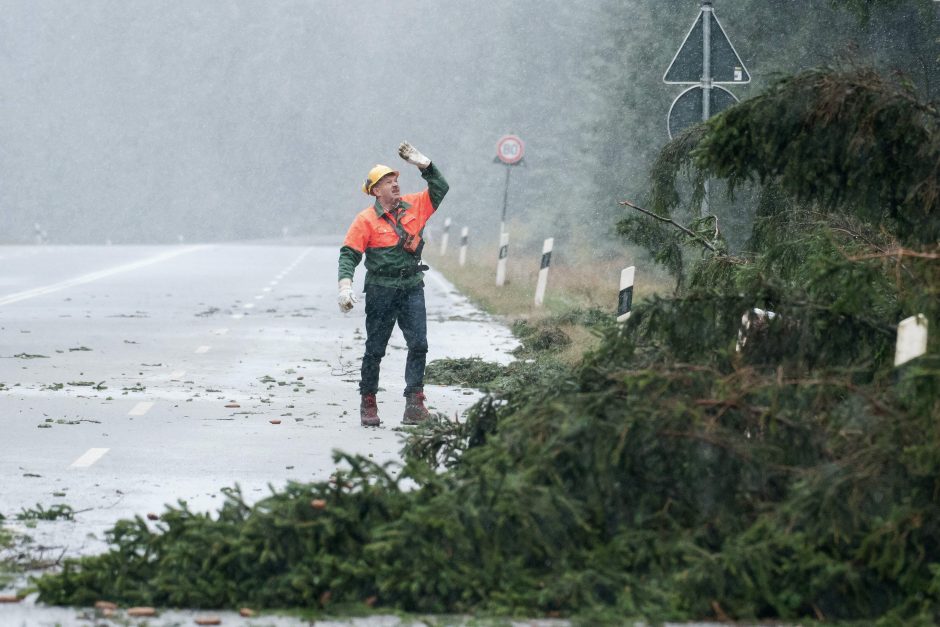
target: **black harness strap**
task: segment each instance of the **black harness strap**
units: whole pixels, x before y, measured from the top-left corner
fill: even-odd
[[[420,263],[420,259],[415,258],[416,263],[414,266],[397,270],[372,270],[372,273],[377,276],[406,278],[414,275],[420,272],[429,270],[429,266]],[[409,235],[400,224],[397,218],[402,211],[399,207],[396,211],[395,217],[392,217],[391,212],[386,211],[382,216],[393,228],[398,236],[398,242],[395,247],[400,250],[404,250],[404,244]]]

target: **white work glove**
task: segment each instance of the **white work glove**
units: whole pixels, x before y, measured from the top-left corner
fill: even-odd
[[[349,312],[358,301],[358,299],[353,292],[351,279],[340,279],[338,286],[339,286],[338,303],[341,312],[345,313]]]
[[[400,144],[398,151],[401,158],[423,170],[429,166],[431,162],[430,160],[406,141]]]

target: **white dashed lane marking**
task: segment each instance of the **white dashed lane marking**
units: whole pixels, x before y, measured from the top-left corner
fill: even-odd
[[[181,370],[177,370],[170,373],[170,375],[169,375],[171,379],[181,379],[186,373],[187,372]]]
[[[272,291],[272,287],[275,286],[290,272],[311,252],[311,248],[302,253],[292,262],[279,273],[276,275],[275,279],[271,280],[267,287],[262,288],[262,293],[254,296],[254,301],[259,301],[265,299],[265,294]],[[241,305],[242,309],[251,309],[255,307],[255,303],[249,302]],[[242,313],[231,314],[231,318],[236,320],[245,317]]]
[[[203,345],[198,347],[195,351],[196,354],[204,354],[210,351],[211,347],[207,345]]]
[[[91,448],[74,461],[70,466],[72,468],[82,468],[89,467],[95,463],[105,455],[109,450],[109,448]]]
[[[153,406],[155,402],[149,401],[143,401],[136,404],[128,413],[129,416],[142,416],[146,414]]]
[[[226,335],[230,329],[226,328],[221,328],[213,331],[214,334],[219,335]]]

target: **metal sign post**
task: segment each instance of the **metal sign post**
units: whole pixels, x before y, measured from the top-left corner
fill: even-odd
[[[505,135],[498,140],[497,145],[497,154],[494,161],[501,162],[507,166],[500,226],[500,234],[505,233],[505,226],[508,202],[508,195],[511,167],[522,163],[525,151],[524,142],[518,137],[514,135]]]
[[[730,41],[714,12],[711,0],[701,0],[700,12],[666,71],[662,80],[668,84],[692,84],[693,86],[680,93],[671,104],[667,117],[667,131],[670,139],[689,126],[702,122],[738,102],[737,96],[719,85],[724,84],[745,84],[750,82],[750,75]],[[702,213],[709,213],[709,182],[705,180]]]
[[[506,166],[506,172],[503,201],[500,225],[500,234],[505,233],[505,226],[508,202],[508,194],[510,179],[511,167]]]

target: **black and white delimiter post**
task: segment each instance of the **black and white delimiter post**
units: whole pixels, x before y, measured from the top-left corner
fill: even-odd
[[[468,241],[468,227],[464,226],[466,227],[462,227],[461,233],[461,237],[459,253],[459,266],[461,267],[465,266],[466,260]]]
[[[446,253],[449,237],[449,231],[451,223],[451,218],[445,218],[444,229],[441,241],[440,255],[444,256]]]
[[[505,282],[506,268],[508,254],[509,232],[503,232],[500,236],[500,243],[498,260],[496,278],[496,286],[503,286]]]
[[[553,246],[554,238],[549,238],[544,240],[540,267],[535,295],[534,303],[537,307],[542,305],[544,300],[544,296],[547,284],[547,280]]]
[[[897,328],[896,351],[894,365],[899,366],[925,354],[927,350],[928,338],[928,320],[924,314],[917,314],[901,321]]]
[[[620,287],[618,300],[617,317],[617,322],[624,322],[629,319],[631,313],[635,272],[635,267],[631,266],[622,270],[620,278]]]

